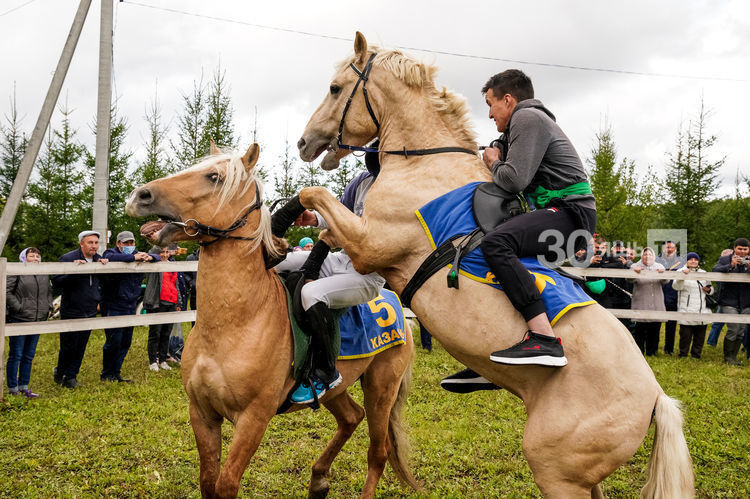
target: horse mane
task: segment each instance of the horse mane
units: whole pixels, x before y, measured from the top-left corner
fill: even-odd
[[[409,87],[416,87],[424,89],[427,98],[446,126],[463,145],[473,150],[477,149],[477,137],[470,118],[469,108],[465,97],[443,87],[439,91],[435,85],[434,78],[438,70],[436,66],[415,60],[396,49],[382,50],[376,46],[369,46],[369,52],[377,54],[372,65],[386,70]],[[356,60],[356,54],[338,64],[336,71],[343,70]]]
[[[218,213],[231,200],[245,195],[255,183],[258,187],[259,196],[263,199],[264,186],[254,167],[248,171],[242,161],[243,153],[236,151],[222,152],[221,154],[205,157],[189,169],[192,170],[207,169],[222,163],[226,164],[223,173],[223,181],[217,185],[216,192],[218,200],[214,214]],[[268,255],[272,257],[277,257],[281,255],[272,235],[271,228],[271,214],[266,204],[261,204],[260,212],[261,218],[258,227],[250,236],[254,240],[247,253],[255,251],[262,244]],[[240,218],[255,201],[254,197],[251,202],[243,206],[235,216]]]

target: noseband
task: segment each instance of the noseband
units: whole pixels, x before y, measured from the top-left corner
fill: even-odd
[[[189,219],[184,222],[171,222],[172,224],[181,226],[186,234],[190,237],[195,237],[201,235],[212,236],[217,238],[207,242],[201,240],[198,244],[205,247],[214,243],[222,239],[230,239],[251,241],[257,238],[234,236],[228,234],[244,226],[247,222],[248,216],[254,211],[262,207],[262,202],[257,181],[255,184],[256,190],[255,202],[246,212],[226,229],[221,229],[200,223],[195,219]]]
[[[349,66],[359,77],[346,103],[338,129],[337,144],[338,148],[352,151],[371,152],[405,156],[420,156],[443,153],[458,152],[474,155],[478,153],[469,149],[455,146],[424,149],[407,150],[405,146],[402,150],[381,150],[376,148],[348,145],[343,143],[342,138],[345,118],[349,109],[355,94],[361,82],[364,99],[366,106],[372,120],[375,125],[378,132],[380,131],[380,125],[371,105],[366,87],[373,65],[373,61],[377,54],[373,52],[361,72],[352,62]]]

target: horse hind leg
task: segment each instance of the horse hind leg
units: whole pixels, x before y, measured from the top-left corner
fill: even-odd
[[[221,426],[223,418],[217,414],[212,418],[201,415],[195,405],[191,403],[189,410],[190,420],[196,441],[199,456],[200,468],[200,482],[201,494],[203,498],[215,498],[215,487],[220,471],[221,449]]]
[[[336,432],[324,451],[312,467],[312,471],[308,494],[308,498],[325,498],[329,490],[329,484],[326,477],[334,460],[364,417],[364,409],[356,403],[345,390],[339,396],[327,401],[323,404],[331,413],[335,417],[337,424]]]

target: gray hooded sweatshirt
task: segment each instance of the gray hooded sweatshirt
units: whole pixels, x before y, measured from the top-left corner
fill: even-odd
[[[527,99],[518,103],[511,116],[506,132],[502,158],[492,165],[493,182],[511,193],[532,192],[539,186],[551,190],[559,190],[577,183],[588,181],[588,177],[583,167],[581,160],[571,142],[556,122],[553,114],[538,99]],[[585,208],[596,210],[594,195],[570,195],[563,198],[569,202],[574,202]]]

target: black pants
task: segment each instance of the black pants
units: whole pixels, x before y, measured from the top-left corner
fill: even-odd
[[[705,338],[707,326],[705,325],[688,325],[680,324],[679,347],[679,357],[686,357],[689,353],[693,358],[700,359]]]
[[[60,347],[58,357],[57,371],[58,375],[63,376],[69,379],[76,378],[81,366],[91,331],[92,330],[80,331],[60,333]],[[85,318],[78,316],[71,316],[61,313],[61,319]]]
[[[533,277],[521,263],[520,258],[527,257],[545,258],[549,262],[560,261],[567,256],[571,257],[575,250],[586,246],[596,224],[596,212],[576,205],[559,202],[556,206],[537,210],[517,216],[504,223],[483,238],[481,249],[489,266],[513,305],[527,321],[546,311]],[[575,241],[568,242],[572,234],[581,229],[588,235],[575,234]],[[555,236],[541,237],[544,231],[552,230]],[[557,242],[561,252],[554,251]],[[568,256],[568,248],[572,252]]]
[[[633,336],[641,352],[649,356],[656,355],[658,350],[659,334],[662,322],[637,322]]]
[[[675,336],[677,325],[677,321],[667,321],[665,324],[665,333],[664,352],[671,355],[674,350]],[[677,311],[677,302],[671,303],[665,303],[666,311]]]
[[[106,340],[103,349],[103,357],[101,377],[114,377],[121,374],[121,368],[132,342],[133,326],[105,329]],[[134,315],[136,311],[135,306],[128,309],[117,309],[109,308],[106,312],[107,317]]]
[[[149,334],[148,338],[147,349],[149,364],[165,362],[168,356],[169,344],[169,339],[173,326],[172,322],[167,324],[153,324],[149,326]],[[147,311],[151,313],[164,312],[172,312],[176,310],[176,304],[166,305],[162,304],[157,309],[150,309]]]

